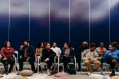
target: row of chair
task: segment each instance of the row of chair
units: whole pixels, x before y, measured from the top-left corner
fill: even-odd
[[[45,62],[41,62],[41,56],[37,56],[39,57],[36,57],[35,66],[37,69],[37,71],[38,73],[40,68],[38,67],[41,67],[41,69],[47,67],[47,64]],[[54,60],[54,64],[53,65],[57,66],[57,72],[61,72],[60,71],[59,67],[62,66],[63,68],[63,63],[61,61],[61,56],[59,55],[57,56],[55,56]],[[17,56],[14,55],[13,57],[15,58],[15,62],[14,66],[13,71],[16,71],[16,69],[19,69],[18,56],[18,51],[15,51],[15,52]],[[80,62],[81,68],[79,69],[81,69],[80,71],[81,73],[83,69],[87,70],[87,68],[85,64],[83,62],[82,57],[83,51],[81,54],[81,64]],[[78,67],[78,63],[76,61],[76,57],[74,56],[72,60],[73,61],[75,61],[73,63],[71,62],[68,64],[74,64],[75,65],[75,69],[76,71]],[[103,63],[103,69],[106,71],[108,71],[110,68],[109,69],[110,65],[106,63]],[[31,69],[30,64],[28,62],[24,62],[24,68],[28,68]],[[2,63],[0,63],[0,68],[3,67],[4,67]],[[94,66],[94,64],[91,65]],[[42,73],[42,70],[41,71]]]

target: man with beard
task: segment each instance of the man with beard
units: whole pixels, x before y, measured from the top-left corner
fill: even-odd
[[[30,41],[24,41],[24,45],[20,50],[20,55],[19,64],[20,68],[19,66],[20,69],[18,70],[22,71],[23,69],[23,63],[25,62],[29,62],[29,63],[31,66],[32,71],[35,72],[36,72],[35,69],[35,64],[34,66],[35,58],[35,50],[34,46],[30,45]]]

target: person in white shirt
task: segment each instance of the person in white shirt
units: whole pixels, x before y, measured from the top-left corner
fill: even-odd
[[[61,55],[61,50],[58,46],[57,48],[57,43],[55,42],[53,42],[53,46],[51,48],[56,54],[57,56]]]

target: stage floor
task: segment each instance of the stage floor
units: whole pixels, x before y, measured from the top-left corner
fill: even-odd
[[[54,77],[53,75],[51,76],[46,75],[48,74],[42,73],[36,73],[29,77],[22,78],[25,79],[93,79],[91,78],[87,75],[87,72],[81,72],[83,73],[77,72],[77,74],[75,75],[71,75],[60,77]],[[17,72],[15,72],[17,73],[13,72],[8,75],[3,74],[3,78],[2,76],[0,79],[19,79],[17,77],[17,75],[18,77]],[[110,72],[104,72],[105,76],[109,76]],[[116,72],[116,75],[119,76],[119,72]],[[100,74],[100,72],[96,72],[95,74]],[[114,79],[119,79],[119,77],[117,78]]]

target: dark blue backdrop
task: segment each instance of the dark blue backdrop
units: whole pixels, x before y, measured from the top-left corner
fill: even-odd
[[[104,42],[106,46],[107,47],[108,47],[109,41],[115,41],[119,42],[119,10],[118,12],[119,5],[117,5],[112,11],[111,9],[110,22],[110,32],[109,29],[109,17],[101,20],[103,21],[95,22],[91,22],[90,27],[89,29],[89,21],[81,21],[81,19],[77,18],[70,18],[71,23],[70,24],[70,30],[69,27],[69,19],[67,18],[56,18],[53,12],[51,12],[50,21],[50,28],[49,25],[49,15],[47,15],[44,17],[30,17],[30,40],[32,45],[36,46],[38,42],[43,42],[50,41],[52,45],[53,40],[54,42],[55,40],[58,44],[58,46],[62,48],[64,42],[69,42],[69,39],[73,47],[77,50],[82,41],[95,42],[98,46],[99,42]],[[10,30],[9,35],[10,33],[10,39],[9,39],[13,47],[17,50],[18,50],[20,45],[22,45],[24,40],[28,40],[29,38],[29,15],[16,16],[12,15],[10,17]],[[4,42],[8,40],[8,28],[9,16],[7,15],[0,14],[0,48],[2,48],[4,44]],[[69,6],[67,5],[66,4],[67,12],[69,11]],[[32,12],[34,6],[31,5],[31,9],[30,11]],[[71,7],[71,15],[73,15],[73,10]],[[52,2],[51,4],[51,11],[52,9]],[[11,10],[12,12],[12,7]],[[62,9],[61,7],[60,9]],[[39,6],[40,8],[40,5]]]

